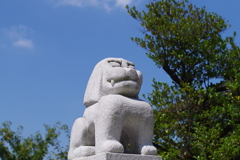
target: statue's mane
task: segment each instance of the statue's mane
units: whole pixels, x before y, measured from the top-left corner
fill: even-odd
[[[87,107],[92,105],[98,102],[103,95],[105,93],[101,92],[102,85],[103,71],[103,70],[106,65],[108,65],[108,58],[101,61],[95,66],[91,75],[88,82],[85,93],[84,98],[84,105]]]

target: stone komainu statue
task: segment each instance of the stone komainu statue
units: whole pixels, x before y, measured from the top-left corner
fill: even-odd
[[[84,104],[86,107],[83,117],[77,119],[74,123],[71,134],[70,145],[70,149],[68,155],[68,159],[71,160],[82,157],[89,156],[105,152],[142,154],[145,155],[156,155],[158,150],[152,145],[153,127],[154,121],[152,108],[148,103],[138,98],[138,96],[142,82],[142,76],[141,72],[135,69],[134,64],[124,59],[118,58],[106,58],[98,63],[95,67],[89,80],[86,90],[84,100]]]

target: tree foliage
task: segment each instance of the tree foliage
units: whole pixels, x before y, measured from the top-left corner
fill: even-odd
[[[43,136],[38,132],[34,135],[32,135],[26,138],[22,137],[23,126],[19,126],[16,132],[12,131],[10,127],[11,127],[11,122],[4,122],[0,128],[0,159],[5,160],[41,160],[45,158],[52,160],[56,159],[61,160],[67,160],[67,158],[68,146],[64,147],[60,146],[60,142],[58,139],[60,135],[61,131],[66,133],[65,134],[69,139],[69,131],[68,126],[64,125],[61,125],[60,122],[56,123],[54,126],[44,125],[44,126],[46,130],[45,136]]]
[[[153,91],[146,97],[154,107],[155,121],[154,138],[153,143],[158,148],[158,152],[164,159],[171,160],[182,159],[197,160],[222,159],[227,160],[240,159],[240,83],[240,49],[234,42],[236,33],[229,37],[222,37],[222,33],[227,30],[230,26],[224,18],[213,12],[207,12],[205,7],[199,8],[185,0],[154,0],[146,5],[146,10],[142,11],[138,11],[135,7],[130,8],[127,6],[128,12],[133,18],[139,20],[143,30],[144,38],[130,38],[140,46],[148,51],[147,56],[153,60],[157,67],[161,68],[169,75],[172,80],[171,84],[160,82],[153,80]]]

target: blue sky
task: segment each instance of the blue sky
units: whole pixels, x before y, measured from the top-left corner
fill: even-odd
[[[43,124],[53,124],[58,121],[71,127],[75,119],[82,116],[84,110],[83,99],[86,85],[93,68],[97,62],[108,57],[120,57],[126,59],[135,63],[137,69],[143,72],[143,85],[140,95],[151,92],[151,85],[153,76],[159,81],[170,82],[169,76],[161,70],[157,69],[152,61],[145,55],[145,51],[130,40],[130,37],[142,37],[139,22],[130,17],[126,11],[125,5],[135,6],[141,11],[149,1],[139,0],[10,0],[0,0],[0,7],[0,103],[0,123],[8,120],[13,122],[13,128],[19,125],[24,125],[24,130],[23,134],[27,136],[38,131],[44,131]],[[212,12],[216,12],[224,17],[232,26],[223,36],[230,35],[235,31],[240,34],[240,1],[236,0],[227,1],[225,0],[189,0],[198,6],[206,6],[207,10]],[[236,43],[240,45],[240,38],[237,33]],[[66,139],[62,138],[63,143],[67,143]]]

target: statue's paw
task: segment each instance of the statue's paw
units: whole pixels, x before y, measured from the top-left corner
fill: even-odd
[[[100,151],[98,153],[108,152],[115,153],[122,153],[124,152],[124,148],[122,144],[119,142],[115,140],[108,140],[102,143],[100,149],[99,147]]]
[[[70,160],[82,157],[85,157],[95,155],[95,147],[93,146],[81,146],[77,148],[72,152],[68,154],[68,159]]]
[[[141,150],[141,154],[144,155],[157,155],[157,150],[154,146],[150,145],[146,145],[148,146],[143,146]]]

